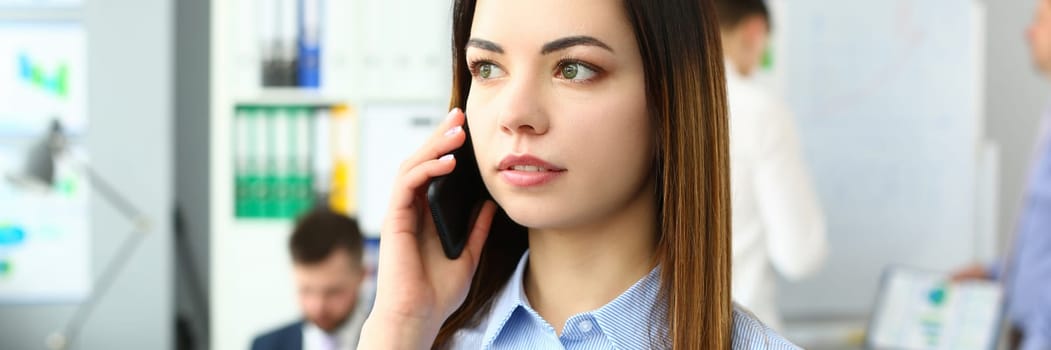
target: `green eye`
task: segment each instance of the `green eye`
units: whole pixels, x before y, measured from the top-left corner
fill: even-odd
[[[562,64],[558,69],[558,74],[559,78],[577,82],[583,82],[593,80],[596,76],[598,72],[581,62],[568,62]]]
[[[482,63],[475,64],[473,70],[476,71],[472,74],[476,74],[477,78],[484,80],[501,78],[505,75],[504,71],[495,64],[490,62],[482,62]]]
[[[578,64],[570,64],[562,67],[562,73],[563,78],[572,80],[576,78],[578,71]]]

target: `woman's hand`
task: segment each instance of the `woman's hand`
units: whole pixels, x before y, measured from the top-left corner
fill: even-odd
[[[442,323],[464,302],[496,209],[495,203],[488,201],[484,204],[474,224],[464,251],[458,259],[450,260],[444,255],[428,205],[425,193],[431,178],[449,174],[457,163],[450,153],[465,142],[466,136],[462,128],[466,118],[459,108],[453,110],[424,146],[403,163],[396,178],[391,200],[382,228],[375,303],[362,331],[359,349],[426,349],[430,347]]]

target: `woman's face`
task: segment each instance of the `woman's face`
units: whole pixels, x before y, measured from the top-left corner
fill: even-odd
[[[496,200],[517,223],[534,229],[566,229],[598,223],[620,212],[636,201],[653,197],[648,186],[653,162],[654,132],[647,113],[643,64],[634,34],[620,0],[530,0],[512,1],[480,0],[477,4],[465,57],[474,76],[465,109],[483,181]]]

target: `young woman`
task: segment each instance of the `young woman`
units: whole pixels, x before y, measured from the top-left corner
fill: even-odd
[[[746,314],[735,310],[730,300],[730,230],[727,128],[723,62],[715,14],[708,0],[505,0],[456,0],[453,11],[453,86],[450,115],[429,141],[402,166],[383,228],[376,303],[363,330],[361,349],[482,348],[684,349],[795,348]],[[451,261],[444,256],[423,194],[430,178],[450,173],[459,161],[448,154],[465,143],[464,123],[468,123],[478,167],[493,199],[482,207],[462,257]]]

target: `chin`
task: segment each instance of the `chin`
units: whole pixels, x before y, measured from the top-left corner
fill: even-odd
[[[568,227],[571,219],[579,217],[578,213],[572,208],[565,208],[561,206],[546,204],[541,202],[528,200],[517,200],[515,201],[508,201],[501,202],[501,207],[514,222],[527,228],[542,229],[548,229],[564,227]],[[507,205],[502,204],[508,202]]]
[[[338,321],[328,320],[324,321],[320,320],[312,319],[309,321],[319,328],[327,332],[335,331],[338,327],[342,325],[342,321]]]
[[[333,331],[332,330],[336,327],[330,323],[326,322],[311,321],[314,325],[323,330],[327,332]]]

